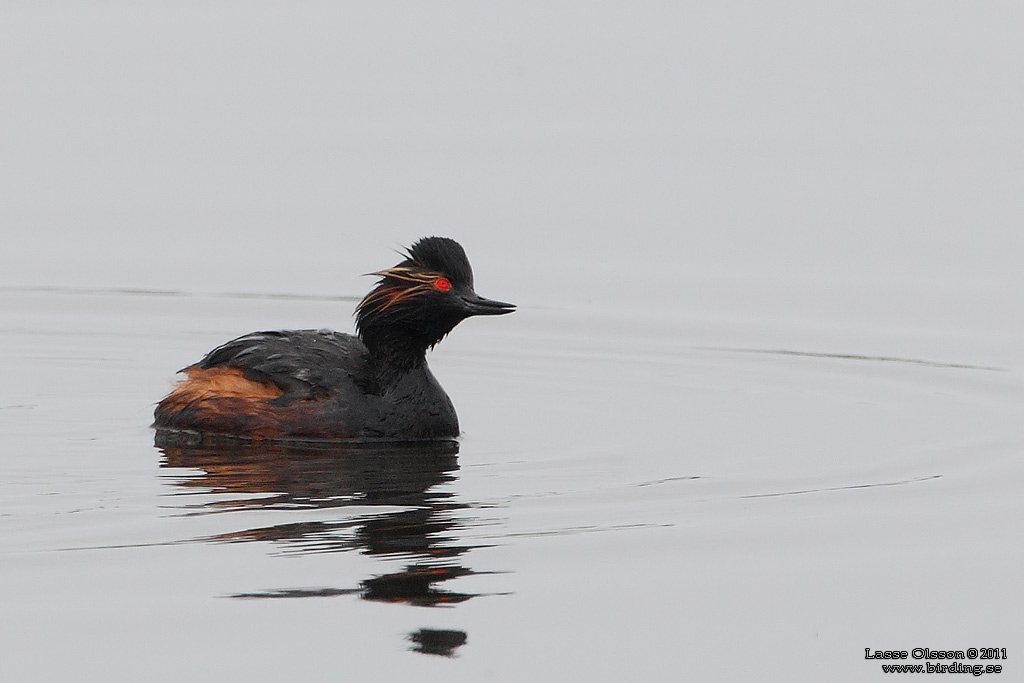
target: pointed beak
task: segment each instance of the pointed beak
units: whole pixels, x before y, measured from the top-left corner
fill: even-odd
[[[473,293],[461,294],[462,304],[467,316],[484,315],[501,315],[513,312],[516,307],[512,304],[485,298]]]

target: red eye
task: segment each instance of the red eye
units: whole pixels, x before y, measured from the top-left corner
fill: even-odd
[[[437,278],[434,282],[434,287],[439,290],[445,292],[449,291],[452,287],[450,281],[446,278],[442,276]]]

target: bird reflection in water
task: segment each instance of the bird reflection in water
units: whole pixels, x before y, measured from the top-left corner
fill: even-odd
[[[355,594],[366,600],[430,606],[458,604],[478,595],[447,590],[439,586],[450,579],[475,574],[461,563],[464,555],[475,546],[460,544],[454,533],[464,521],[456,516],[465,507],[444,485],[457,479],[459,443],[447,440],[412,444],[363,445],[258,443],[225,439],[193,446],[183,442],[173,433],[157,432],[157,445],[164,454],[162,467],[198,470],[198,474],[177,478],[174,483],[186,490],[213,494],[215,499],[186,509],[203,512],[226,510],[303,510],[386,505],[390,509],[378,515],[345,516],[335,521],[302,521],[245,529],[204,539],[213,542],[265,541],[285,545],[285,552],[311,553],[357,551],[373,556],[412,558],[400,571],[374,576],[361,581],[358,588],[299,588],[235,594],[235,598],[286,598]],[[422,630],[408,636],[417,652],[450,656],[466,639],[465,632]]]
[[[465,632],[454,630],[422,629],[409,635],[409,640],[415,643],[414,650],[421,653],[445,656],[453,656],[455,649],[466,643],[467,637]]]

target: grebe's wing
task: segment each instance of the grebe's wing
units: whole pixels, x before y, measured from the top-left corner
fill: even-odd
[[[284,394],[273,402],[284,405],[299,400],[316,400],[328,397],[339,387],[354,382],[360,385],[366,384],[366,348],[359,339],[351,335],[327,330],[285,330],[253,332],[228,342],[208,353],[197,365],[203,369],[221,366],[240,368],[247,379],[272,383],[281,388]]]

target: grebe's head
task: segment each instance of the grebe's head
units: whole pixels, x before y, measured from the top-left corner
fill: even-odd
[[[515,310],[514,305],[481,297],[474,292],[472,269],[462,246],[453,239],[440,237],[424,237],[407,249],[405,260],[393,267],[373,274],[381,277],[374,289],[365,296],[356,309],[356,324],[360,336],[371,350],[386,342],[392,347],[398,342],[415,350],[424,351],[437,343],[461,321],[471,316],[507,314]]]

